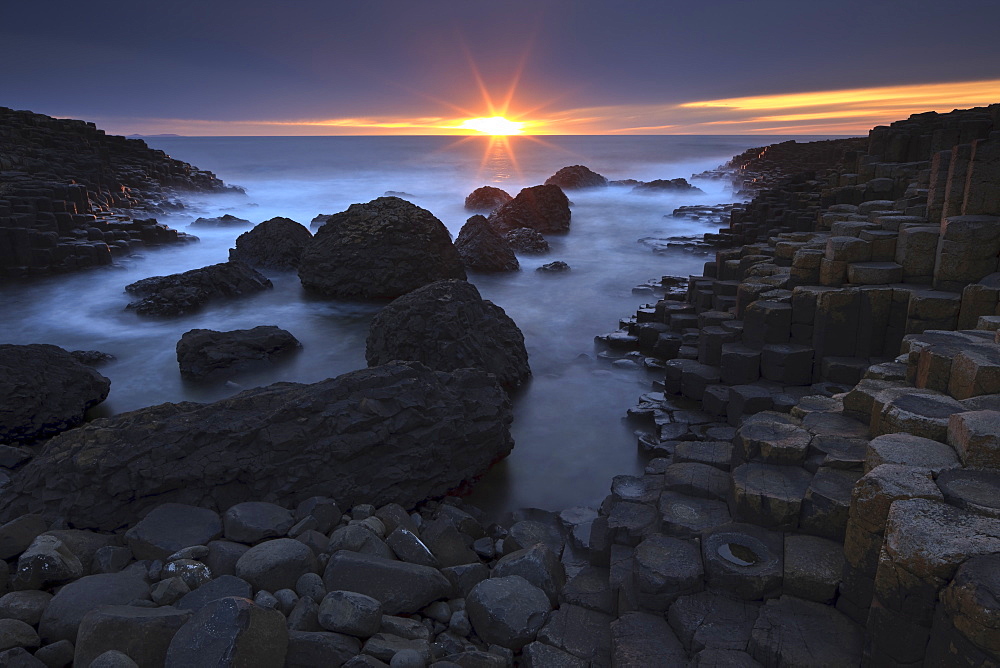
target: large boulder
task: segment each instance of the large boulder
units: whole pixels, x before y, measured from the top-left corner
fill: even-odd
[[[240,262],[226,262],[171,275],[146,278],[124,287],[127,292],[140,298],[128,304],[126,308],[141,315],[170,316],[186,314],[197,310],[212,300],[237,297],[273,288],[271,281],[252,268]]]
[[[313,237],[306,227],[295,221],[282,217],[276,217],[261,223],[237,237],[234,248],[229,251],[229,261],[240,261],[252,266],[278,270],[293,270],[298,268],[302,253]]]
[[[300,348],[301,344],[292,334],[272,325],[222,332],[206,329],[193,329],[183,334],[175,348],[181,376],[190,380],[224,379],[236,373],[258,366],[265,366],[283,355]]]
[[[521,385],[531,374],[522,333],[503,309],[487,300],[483,300],[475,286],[465,281],[448,279],[425,286],[393,301],[375,316],[370,326],[366,347],[366,358],[370,367],[396,360],[415,360],[441,372],[465,368],[479,368],[494,374],[502,387],[511,388]]]
[[[382,197],[364,204],[353,204],[345,211],[334,215],[321,227],[303,252],[299,268],[299,277],[304,287],[327,296],[341,298],[395,298],[433,281],[449,278],[467,278],[461,259],[444,224],[428,211],[397,197]]]
[[[53,345],[42,344],[22,345],[0,344],[0,395],[4,398],[0,406],[0,442],[12,443],[39,440],[82,424],[86,410],[104,401],[109,392],[110,381],[94,369],[79,362],[68,351]]]
[[[519,269],[519,261],[504,236],[497,232],[481,214],[469,218],[460,231],[455,245],[466,267],[470,270],[484,272],[496,272],[515,271]]]
[[[514,229],[528,227],[542,233],[564,233],[569,231],[571,213],[569,207],[569,201],[565,194],[557,185],[540,185],[522,189],[514,199],[498,208],[489,215],[489,222],[497,231],[504,234]]]
[[[467,210],[474,211],[491,211],[513,199],[505,190],[491,186],[482,186],[471,193],[466,197],[464,205]]]
[[[212,404],[163,404],[100,420],[52,439],[0,495],[0,513],[8,520],[34,508],[51,517],[64,517],[75,526],[111,529],[135,522],[145,510],[170,501],[221,510],[243,501],[270,501],[289,508],[312,496],[332,497],[344,508],[363,502],[379,506],[393,502],[408,508],[425,499],[438,496],[485,471],[491,463],[507,455],[513,446],[508,427],[512,420],[510,401],[493,377],[477,369],[463,369],[453,373],[435,372],[418,363],[393,363],[310,384],[281,383],[252,389]]]
[[[686,179],[682,178],[676,178],[674,179],[659,179],[647,182],[641,183],[633,187],[631,192],[636,193],[653,193],[657,192],[678,193],[705,194],[701,189],[688,183]]]
[[[234,216],[230,214],[225,214],[222,216],[210,218],[200,217],[191,223],[189,227],[214,228],[246,227],[252,225],[251,221]]]
[[[513,229],[506,233],[504,237],[508,244],[513,250],[526,254],[543,254],[549,252],[550,248],[548,242],[540,233],[533,229],[528,227],[522,227]]]
[[[604,187],[608,185],[608,179],[583,165],[574,165],[563,167],[545,181],[545,185],[555,185],[565,190],[582,189],[597,187]]]

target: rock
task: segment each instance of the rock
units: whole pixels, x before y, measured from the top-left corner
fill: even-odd
[[[659,179],[638,184],[632,188],[631,192],[636,193],[669,192],[704,194],[702,190],[688,183],[686,179],[682,178],[676,178],[667,180]]]
[[[7,593],[0,598],[0,618],[9,619],[16,619],[36,627],[53,595],[45,591],[33,590],[26,590]]]
[[[940,442],[906,433],[880,435],[869,442],[865,459],[864,470],[867,472],[882,464],[892,464],[931,469],[936,472],[961,466],[953,448]]]
[[[197,611],[209,604],[222,598],[231,597],[251,598],[253,594],[251,585],[246,581],[232,575],[222,575],[184,595],[176,604],[177,608],[186,610]]]
[[[556,261],[542,265],[535,270],[548,273],[558,273],[570,271],[570,266],[566,263],[562,261]]]
[[[260,543],[249,550],[236,563],[236,575],[250,583],[255,591],[264,590],[272,592],[287,588],[293,588],[300,576],[308,572],[315,572],[318,566],[313,552],[305,545],[297,540],[286,538],[280,538]]]
[[[492,186],[483,186],[478,188],[468,195],[465,200],[464,205],[467,210],[476,211],[491,211],[513,199],[506,191]]]
[[[109,393],[110,381],[93,369],[77,361],[70,353],[56,346],[44,344],[20,345],[0,344],[0,393],[5,399],[0,409],[0,442],[15,443],[36,441],[72,428],[82,423],[87,410],[103,401]]]
[[[355,552],[369,554],[389,559],[393,559],[393,551],[378,536],[369,529],[359,524],[354,524],[340,527],[333,532],[325,551],[331,554],[339,550],[348,550]]]
[[[6,560],[19,555],[26,550],[37,537],[48,529],[48,522],[38,514],[26,514],[14,518],[0,527],[0,560]]]
[[[585,668],[590,664],[564,651],[543,643],[535,641],[525,646],[522,650],[522,665],[526,668]]]
[[[38,634],[30,625],[22,621],[14,619],[0,619],[0,651],[4,651],[17,647],[35,649],[39,647],[40,641]]]
[[[945,470],[939,473],[936,482],[946,501],[950,504],[983,515],[1000,519],[1000,472],[996,469],[965,469]]]
[[[633,564],[633,580],[636,590],[636,599],[640,607],[649,611],[664,612],[677,597],[703,589],[704,571],[701,552],[695,543],[659,534],[651,534],[636,547]]]
[[[288,633],[283,615],[275,610],[265,610],[246,599],[230,597],[221,599],[203,608],[194,615],[176,632],[168,647],[165,668],[184,668],[197,665],[210,665],[253,666],[263,668],[283,668],[288,644]]]
[[[251,221],[239,218],[230,214],[224,214],[223,216],[210,218],[199,217],[189,225],[192,227],[217,228],[236,227],[242,227],[252,225]]]
[[[334,215],[318,231],[303,253],[299,268],[299,277],[304,287],[329,297],[359,299],[393,299],[433,281],[451,278],[466,279],[461,259],[444,225],[428,211],[396,197],[383,197],[364,204],[354,204],[345,211]]]
[[[938,608],[927,651],[926,665],[986,665],[997,660],[1000,655],[1000,629],[997,623],[997,603],[1000,592],[1000,555],[992,554],[970,558],[959,567],[952,582],[940,592]]]
[[[565,604],[551,613],[548,621],[538,633],[537,637],[539,641],[564,650],[578,658],[588,661],[593,665],[607,665],[611,652],[611,641],[610,626],[614,619],[611,615],[569,604]]]
[[[387,544],[399,560],[430,567],[436,568],[440,565],[436,558],[430,550],[415,533],[399,525],[387,538]]]
[[[695,653],[706,649],[745,650],[760,609],[760,603],[733,599],[716,592],[705,591],[679,597],[670,606],[666,619],[688,652]]]
[[[383,633],[377,633],[366,641],[362,649],[364,654],[382,661],[391,663],[394,657],[401,652],[416,652],[424,666],[431,661],[430,644],[425,640],[417,640],[407,639]]]
[[[176,346],[176,353],[181,375],[185,379],[198,381],[215,379],[220,380],[249,369],[264,366],[301,347],[300,342],[289,332],[272,325],[222,332],[205,329],[193,329],[184,333]]]
[[[828,603],[836,597],[838,585],[840,584],[844,564],[843,545],[835,541],[815,536],[799,535],[789,535],[785,537],[783,593],[822,603]]]
[[[126,532],[125,537],[132,552],[136,559],[162,560],[181,549],[196,545],[206,545],[221,535],[223,526],[218,513],[209,509],[174,503],[166,503],[155,507],[138,523]]]
[[[94,659],[89,665],[94,668],[140,668],[138,664],[127,655],[116,650],[108,650]]]
[[[306,227],[290,219],[282,217],[276,217],[259,224],[237,237],[234,248],[229,250],[229,261],[243,262],[251,266],[277,270],[297,270],[304,249],[310,242],[312,235]]]
[[[669,535],[681,538],[694,538],[704,531],[730,522],[731,518],[728,506],[725,502],[717,500],[698,498],[675,492],[665,492],[659,496],[658,506],[661,514],[661,529]]]
[[[149,587],[144,573],[131,569],[120,573],[89,575],[68,584],[61,588],[48,604],[39,625],[39,634],[47,643],[65,639],[75,642],[79,625],[87,613],[103,606],[127,605],[137,600],[149,600]]]
[[[608,179],[582,165],[574,165],[561,168],[552,176],[545,180],[545,185],[555,185],[564,190],[582,189],[608,186]]]
[[[612,648],[612,666],[687,666],[687,655],[682,645],[662,615],[657,615],[636,611],[630,611],[624,613],[610,625]]]
[[[569,202],[562,190],[556,185],[541,185],[522,189],[513,200],[499,207],[490,214],[489,223],[499,232],[504,234],[518,228],[527,227],[544,234],[551,233],[564,233],[569,231],[571,213],[569,207]]]
[[[316,494],[332,494],[349,505],[362,500],[412,506],[476,477],[511,450],[509,400],[493,379],[481,371],[466,369],[451,373],[434,372],[417,363],[395,363],[351,373],[311,385],[284,383],[253,389],[213,404],[166,404],[119,415],[53,439],[0,495],[3,518],[10,519],[33,508],[70,519],[75,525],[111,529],[130,523],[146,509],[168,501],[219,509],[247,500],[263,500],[289,506]]]
[[[474,271],[485,272],[495,272],[518,271],[519,264],[513,250],[505,238],[492,227],[484,216],[478,215],[469,218],[461,229],[455,242],[455,246],[466,268]]]
[[[796,466],[783,466],[753,462],[738,466],[732,473],[733,497],[733,515],[736,520],[750,522],[764,527],[791,530],[797,527],[803,499],[813,478],[809,472]]]
[[[151,587],[151,598],[153,602],[160,606],[167,606],[172,605],[192,590],[182,577],[175,576],[162,580]]]
[[[285,536],[294,523],[294,518],[292,512],[282,507],[272,503],[251,501],[237,504],[228,509],[223,517],[225,539],[252,545],[266,539]]]
[[[947,431],[947,441],[957,452],[964,466],[975,467],[1000,468],[1000,436],[997,429],[1000,424],[1000,411],[990,410],[980,410],[957,413],[950,416]]]
[[[100,655],[109,650],[121,651],[140,666],[163,666],[170,643],[175,634],[193,615],[190,611],[176,609],[168,606],[156,608],[125,606],[107,606],[90,611],[81,622],[75,646],[74,664],[86,667]]]
[[[482,299],[476,287],[466,281],[448,280],[429,284],[393,301],[374,317],[371,324],[366,344],[366,358],[370,367],[394,360],[415,360],[441,372],[465,368],[477,368],[494,374],[503,388],[518,388],[531,374],[522,334],[512,319],[499,306]]]
[[[74,653],[74,644],[67,640],[60,641],[44,646],[35,652],[34,657],[37,660],[43,665],[49,668],[63,668],[70,665],[73,661]]]
[[[758,600],[774,593],[780,588],[783,575],[783,542],[781,533],[770,531],[750,524],[732,523],[707,532],[702,538],[702,553],[707,585],[716,590],[726,591],[739,598],[746,600]]]
[[[860,665],[863,636],[862,631],[845,616],[829,606],[784,595],[777,599],[768,600],[762,608],[753,629],[748,651],[757,661],[766,666],[810,666],[835,668]]]
[[[85,570],[79,558],[57,537],[43,534],[37,537],[19,558],[13,580],[16,586],[27,589],[40,589],[46,586],[64,583],[81,577]]]
[[[125,291],[140,298],[128,304],[126,308],[144,316],[175,316],[194,312],[211,301],[248,295],[273,288],[271,281],[247,265],[237,262],[226,262],[171,275],[146,278],[126,286]]]
[[[566,581],[565,570],[557,555],[543,543],[539,543],[530,547],[507,554],[495,563],[491,577],[503,577],[517,575],[522,577],[545,593],[554,607],[558,604],[559,598]]]
[[[235,574],[235,566],[239,558],[250,548],[246,545],[224,540],[216,540],[208,542],[209,553],[203,560],[216,576]]]
[[[357,639],[336,633],[324,632],[309,632],[290,630],[288,636],[288,646],[285,661],[285,668],[312,668],[323,665],[341,665],[347,662],[361,651],[361,644]]]
[[[416,613],[430,603],[446,596],[451,590],[451,583],[437,570],[429,567],[344,551],[339,551],[330,557],[323,576],[324,583],[328,591],[352,591],[376,599],[382,604],[384,613],[391,615]]]
[[[532,228],[528,227],[522,227],[513,229],[507,232],[504,237],[510,247],[517,252],[528,254],[543,254],[549,252],[550,248],[548,243],[540,233]]]
[[[323,599],[319,607],[318,619],[323,628],[335,632],[350,635],[364,639],[370,637],[379,631],[382,621],[382,607],[379,601],[369,596],[351,591],[330,591]]]
[[[76,360],[85,365],[90,366],[98,366],[116,359],[113,355],[95,350],[77,350],[69,352]]]
[[[548,619],[551,606],[545,593],[520,576],[514,575],[484,580],[475,586],[466,598],[467,611],[476,634],[486,642],[500,645],[516,651],[532,641]]]

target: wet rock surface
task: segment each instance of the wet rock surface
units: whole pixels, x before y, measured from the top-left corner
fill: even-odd
[[[176,316],[195,312],[213,301],[244,296],[272,288],[271,281],[250,267],[240,262],[226,262],[171,275],[146,278],[126,286],[125,291],[137,297],[136,301],[130,302],[126,308],[142,316]]]
[[[95,370],[81,363],[70,353],[56,346],[44,344],[20,345],[2,344],[0,348],[0,392],[6,398],[0,410],[0,440],[8,443],[33,442],[79,425],[88,409],[102,402],[107,396],[110,389],[110,381]]]
[[[259,224],[237,237],[234,248],[229,251],[229,261],[238,261],[256,267],[268,269],[288,271],[297,269],[304,250],[313,236],[306,227],[290,219],[282,217],[275,217]]]
[[[515,271],[519,269],[519,263],[509,242],[490,225],[484,216],[478,215],[469,218],[460,231],[454,245],[468,270],[484,272],[500,272]]]
[[[582,189],[608,186],[607,178],[582,165],[572,165],[560,169],[545,181],[545,185],[554,185],[564,190]]]
[[[478,188],[468,195],[465,200],[464,205],[467,210],[476,211],[490,212],[513,199],[505,190],[491,186],[483,186]]]
[[[383,197],[364,204],[354,204],[345,211],[334,215],[320,228],[302,254],[298,275],[305,288],[330,297],[354,299],[392,299],[434,281],[451,278],[466,279],[461,258],[443,224],[428,211],[396,197]]]
[[[554,185],[541,185],[522,189],[513,200],[497,208],[488,217],[489,222],[498,232],[505,234],[515,229],[527,227],[543,234],[554,233],[564,233],[569,231],[571,214],[567,197],[559,187]]]
[[[415,360],[441,372],[466,368],[477,368],[494,374],[502,387],[515,388],[527,380],[531,375],[523,336],[515,323],[500,307],[487,300],[483,300],[475,286],[463,280],[446,280],[427,285],[393,301],[375,316],[370,326],[366,346],[366,358],[371,367],[394,360]]]
[[[204,329],[196,329],[186,332],[178,342],[176,347],[178,363],[182,377],[196,381],[224,379],[234,374],[279,360],[282,356],[298,349],[302,345],[292,334],[274,325],[255,327],[251,329],[222,332]]]

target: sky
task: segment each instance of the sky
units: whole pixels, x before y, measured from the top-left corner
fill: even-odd
[[[928,110],[943,111],[1000,102],[1000,0],[830,0],[688,0],[363,0],[212,0],[156,2],[9,0],[0,14],[0,106],[92,121],[112,133],[212,135],[469,134],[467,119],[500,115],[522,123],[530,134],[863,134],[873,126]]]

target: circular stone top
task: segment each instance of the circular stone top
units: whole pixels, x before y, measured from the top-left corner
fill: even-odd
[[[1000,518],[1000,471],[992,470],[962,469],[952,469],[940,472],[936,481],[947,502],[952,505],[995,518]]]

